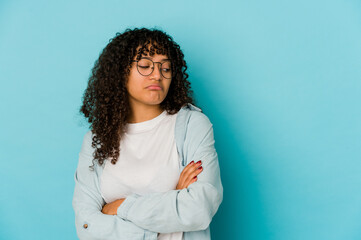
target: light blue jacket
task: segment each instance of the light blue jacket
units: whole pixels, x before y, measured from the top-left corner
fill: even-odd
[[[101,195],[99,181],[104,165],[100,166],[96,163],[92,172],[89,168],[92,164],[94,148],[91,147],[92,139],[91,130],[85,136],[79,157],[79,161],[75,176],[75,187],[73,199],[73,206],[75,213],[75,224],[79,239],[95,239],[156,240],[159,233],[184,232],[184,240],[210,240],[210,234],[209,225],[223,199],[223,189],[220,176],[220,171],[217,154],[214,145],[213,127],[207,116],[203,114],[199,108],[189,104],[190,109],[183,107],[178,113],[175,128],[175,139],[182,167],[181,171],[192,161],[202,160],[203,171],[198,176],[198,180],[185,189],[179,190],[171,190],[166,192],[143,195],[132,194],[126,198],[117,211],[117,215],[104,215],[101,211],[105,203]]]

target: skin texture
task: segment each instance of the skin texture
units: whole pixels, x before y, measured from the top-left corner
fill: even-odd
[[[130,70],[130,74],[126,86],[129,96],[129,101],[131,109],[131,113],[128,119],[128,122],[135,123],[146,121],[152,119],[161,114],[163,110],[160,105],[167,95],[172,79],[167,79],[162,76],[159,68],[159,64],[155,64],[153,72],[148,76],[143,76],[138,72],[136,62],[134,62]],[[194,163],[192,160],[183,170],[181,174],[175,190],[180,190],[186,188],[197,180],[197,175],[202,172],[201,161]],[[119,207],[126,198],[123,198],[104,205],[102,213],[110,215],[116,215]],[[156,54],[151,57],[147,56],[155,62],[161,62],[169,57],[165,55]],[[160,86],[161,90],[149,89],[150,85],[155,85]]]

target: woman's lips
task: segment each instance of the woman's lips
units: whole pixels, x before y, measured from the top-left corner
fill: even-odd
[[[151,85],[147,87],[148,89],[153,90],[162,90],[162,88],[160,86],[156,85]]]

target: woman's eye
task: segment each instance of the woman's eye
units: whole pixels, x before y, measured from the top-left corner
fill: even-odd
[[[170,70],[169,68],[163,68],[162,71],[167,72],[171,71]]]
[[[149,66],[142,66],[138,65],[138,67],[145,69],[151,67]]]

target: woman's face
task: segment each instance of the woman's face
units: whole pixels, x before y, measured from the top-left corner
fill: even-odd
[[[161,55],[155,54],[152,56],[142,56],[142,58],[152,60],[154,63],[154,67],[153,71],[150,75],[146,76],[141,75],[137,68],[137,62],[133,62],[131,67],[130,72],[126,86],[129,96],[129,101],[131,106],[148,105],[159,105],[166,97],[171,83],[171,79],[165,78],[162,74],[160,68],[160,64],[155,62],[159,62],[161,63],[165,62],[169,58],[165,55]],[[139,63],[139,70],[143,71],[147,68],[151,71],[151,67],[150,61],[143,61]],[[166,63],[162,67],[163,71],[165,71]],[[143,63],[148,63],[148,65]]]

